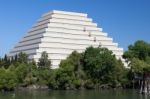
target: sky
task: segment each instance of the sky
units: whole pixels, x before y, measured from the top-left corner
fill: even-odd
[[[118,43],[120,48],[121,47],[125,49],[123,50],[127,50],[128,46],[128,45],[132,44],[137,40],[143,40],[150,43],[150,0],[0,0],[0,57],[2,57],[10,51],[14,46],[27,32],[32,26],[40,17],[43,14],[47,12],[55,9],[56,10],[61,10],[79,12],[88,14],[88,17],[92,18],[94,22],[98,24],[98,27],[102,27],[104,32],[108,33],[108,36],[113,38],[114,42]]]

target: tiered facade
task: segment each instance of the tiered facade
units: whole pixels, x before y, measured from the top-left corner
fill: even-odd
[[[83,52],[87,47],[91,46],[96,47],[100,46],[105,47],[112,51],[116,56],[117,59],[121,59],[122,60],[123,49],[118,47],[118,43],[114,43],[112,38],[108,37],[107,34],[102,31],[102,28],[98,28],[96,23],[93,23],[91,18],[87,18],[87,14],[81,13],[70,12],[53,10],[53,11],[47,13],[43,15],[42,16],[36,23],[28,32],[20,42],[16,44],[14,48],[12,49],[8,55],[9,56],[14,56],[20,52],[24,52],[29,55],[29,60],[33,59],[37,62],[40,57],[42,52],[45,51],[47,52],[52,63],[52,68],[58,68],[61,60],[66,58],[71,52],[75,50],[79,52]]]

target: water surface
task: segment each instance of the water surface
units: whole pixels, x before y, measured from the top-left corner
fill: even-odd
[[[91,90],[77,91],[79,90],[75,91],[71,91],[67,90],[69,91],[25,91],[9,92],[4,92],[6,93],[2,92],[0,94],[0,99],[150,99],[150,95],[144,95],[138,94],[138,91],[134,90]]]

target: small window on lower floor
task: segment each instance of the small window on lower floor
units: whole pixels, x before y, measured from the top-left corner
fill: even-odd
[[[96,37],[94,37],[94,42],[96,42]]]
[[[83,31],[86,32],[86,28],[84,26]]]
[[[90,31],[88,36],[91,37],[91,33]]]

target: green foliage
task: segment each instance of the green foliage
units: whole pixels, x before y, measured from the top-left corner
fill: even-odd
[[[0,71],[0,90],[11,90],[15,88],[16,86],[16,85],[20,87],[24,87],[30,85],[36,84],[43,85],[48,85],[48,81],[50,77],[51,73],[50,75],[51,71],[50,73],[50,68],[46,68],[44,66],[45,66],[49,67],[48,66],[50,62],[49,60],[45,62],[47,62],[48,63],[43,63],[47,65],[42,66],[45,68],[37,68],[35,61],[31,60],[33,61],[29,62],[26,54],[21,52],[22,53],[20,53],[13,58],[11,59],[10,64],[6,64],[6,60],[8,63],[8,59],[6,55],[5,55],[4,59],[0,59],[0,66],[1,64]],[[45,60],[45,57],[44,58]]]
[[[8,55],[5,55],[3,59],[0,60],[0,65],[7,69],[11,63],[10,59],[6,56]]]
[[[5,54],[5,58],[0,58],[0,90],[12,90],[17,86],[25,87],[31,85],[47,86],[52,89],[80,89],[84,88],[88,89],[99,88],[103,86],[107,86],[115,88],[118,87],[123,87],[130,86],[134,73],[138,73],[142,74],[146,71],[150,71],[150,44],[147,43],[143,41],[138,41],[133,44],[135,45],[130,45],[128,50],[124,53],[123,57],[130,62],[130,68],[128,69],[125,68],[121,60],[117,60],[115,56],[112,52],[105,48],[97,47],[98,48],[89,47],[82,53],[78,53],[77,51],[73,51],[66,59],[61,61],[59,69],[55,69],[51,70],[51,62],[48,58],[48,54],[45,52],[43,52],[39,61],[37,65],[35,61],[33,60],[29,62],[28,60],[28,56],[24,53],[20,53],[10,60]]]
[[[144,77],[142,76],[144,72],[150,72],[150,44],[142,40],[139,40],[137,41],[132,45],[129,45],[128,50],[124,53],[123,57],[130,63],[129,66],[130,68],[128,72],[128,77],[130,84],[131,82],[135,77],[135,75],[140,77]]]
[[[112,53],[112,52],[105,48],[96,48],[90,47],[88,48],[87,48],[84,54],[84,60],[83,58],[84,65],[84,69],[90,77],[92,79],[97,83],[99,83],[97,82],[106,84],[107,83],[111,83],[111,85],[114,85],[114,83],[118,83],[121,75],[120,75],[122,70],[124,70],[123,65],[121,62],[121,61],[117,61],[117,60],[113,54]],[[120,64],[118,63],[120,62]]]
[[[149,68],[150,68],[150,64],[149,64],[144,61],[137,58],[133,58],[130,65],[132,70],[134,73],[138,73],[143,74],[144,73],[144,69]]]
[[[54,89],[58,89],[58,81],[56,81],[56,75],[58,71],[58,69],[54,69],[56,70],[51,70],[50,75],[50,77],[48,79],[48,84],[49,88]]]
[[[39,68],[50,68],[48,69],[52,68],[49,66],[51,66],[51,62],[48,58],[48,55],[45,50],[44,52],[42,52],[41,58],[39,60],[38,64]]]
[[[126,58],[130,60],[132,60],[132,58],[137,58],[141,60],[144,60],[145,61],[147,57],[150,57],[150,44],[144,41],[140,40],[137,41],[133,44],[135,45],[129,45],[128,49],[129,50],[124,53],[124,58]]]
[[[123,75],[127,73],[124,73],[125,69],[121,61],[116,59],[114,55],[112,55],[112,52],[105,48],[98,48],[88,47],[84,53],[79,53],[75,51],[70,54],[66,59],[61,61],[60,66],[60,68],[55,73],[53,77],[50,81],[49,83],[51,87],[51,88],[66,89],[79,89],[84,87],[88,89],[92,89],[96,87],[96,85],[105,84],[109,84],[112,86],[117,87],[115,86],[120,86],[125,83],[126,79],[127,79],[126,76]],[[50,82],[52,81],[53,83]],[[54,86],[56,87],[53,87]]]
[[[144,41],[140,40],[136,41],[133,45],[129,45],[128,49],[129,50],[125,52],[123,56],[130,61],[130,65],[129,66],[131,67],[131,71],[134,73],[138,73],[143,74],[144,70],[150,70],[149,68],[150,66],[150,44]]]
[[[28,57],[26,53],[21,52],[15,57],[18,58],[14,60],[16,60],[20,63],[25,63],[25,65],[28,61]]]
[[[86,77],[82,67],[83,67],[81,63],[82,54],[78,53],[77,51],[73,51],[66,60],[62,60],[60,64],[60,68],[57,73],[56,76],[56,81],[58,81],[58,87],[62,89],[79,89],[82,85],[82,79],[85,79]]]
[[[49,74],[51,74],[50,70],[46,69],[38,69],[37,80],[38,84],[41,85],[48,85],[48,82],[51,75]]]
[[[4,88],[5,86],[5,78],[4,80],[5,76],[5,69],[4,68],[0,68],[0,89]]]
[[[73,79],[75,79],[74,74],[72,71],[63,69],[59,69],[56,75],[56,78],[55,78],[58,84],[58,88],[61,89],[70,89],[68,88],[72,89],[73,88],[72,83]]]
[[[37,80],[37,75],[38,71],[37,73],[37,67],[35,61],[32,61],[28,64],[27,69],[27,73],[25,77],[24,82],[25,85],[29,85],[36,84]]]
[[[0,89],[7,90],[13,90],[17,83],[17,78],[13,71],[7,70],[3,69],[5,68],[0,68]]]
[[[16,66],[15,73],[17,75],[18,83],[23,83],[26,76],[28,72],[28,66],[26,64],[22,63],[17,67]]]

